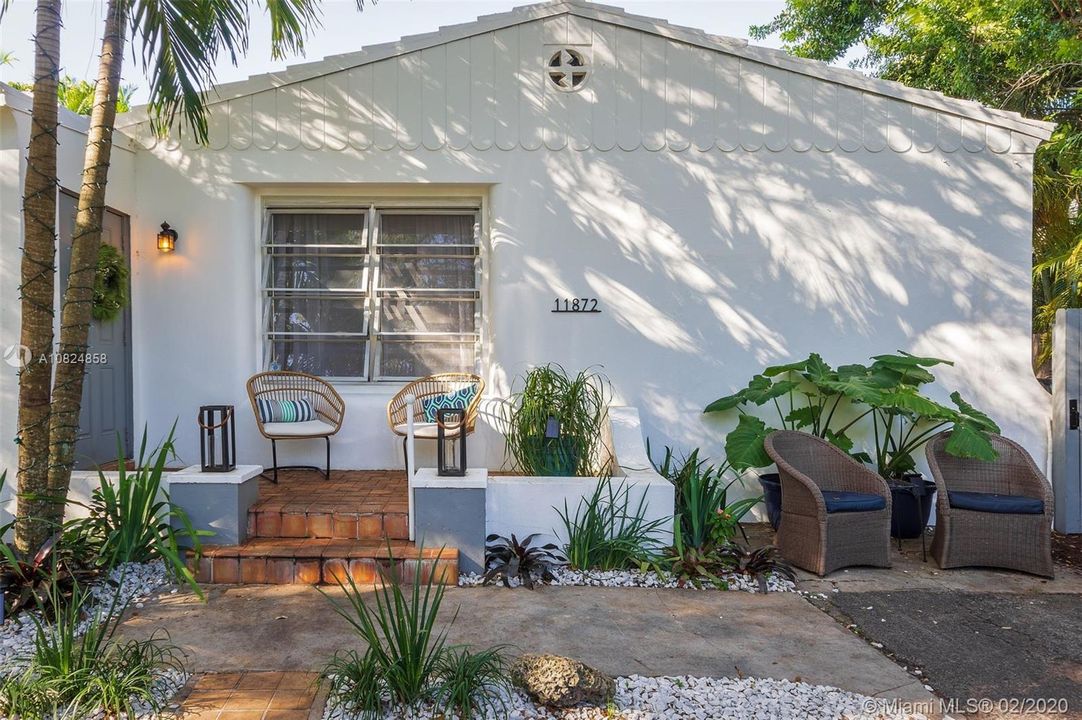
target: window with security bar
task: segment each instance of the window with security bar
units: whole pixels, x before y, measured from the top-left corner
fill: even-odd
[[[276,209],[269,211],[264,237],[264,288],[265,366],[270,369],[295,370],[343,381],[397,380],[450,371],[475,371],[479,333],[478,250],[479,222],[477,209],[411,209],[370,207],[317,209]]]

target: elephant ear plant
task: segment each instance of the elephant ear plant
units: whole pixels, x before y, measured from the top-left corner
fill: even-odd
[[[571,377],[559,364],[549,364],[532,369],[525,375],[522,390],[512,395],[507,430],[507,448],[517,468],[531,476],[595,476],[605,472],[611,459],[603,448],[602,430],[611,393],[604,377],[588,368]]]
[[[860,417],[852,418],[851,405],[878,400],[880,390],[874,383],[853,382],[854,378],[866,374],[864,366],[843,366],[835,370],[825,363],[820,355],[812,353],[806,359],[782,365],[768,367],[753,377],[746,387],[732,394],[715,400],[705,408],[704,413],[720,413],[736,409],[739,413],[737,425],[727,436],[725,444],[727,462],[737,471],[770,466],[772,462],[765,450],[764,441],[768,435],[778,429],[805,431],[825,439],[850,454],[855,444],[848,433]],[[748,411],[752,407],[769,406],[776,412],[776,428]],[[857,453],[858,459],[870,459]]]
[[[997,456],[987,435],[1000,430],[993,420],[963,400],[957,391],[950,395],[954,408],[935,401],[921,393],[921,388],[936,379],[929,368],[953,363],[935,358],[900,353],[874,356],[870,365],[851,364],[832,369],[816,353],[799,362],[767,368],[742,390],[708,404],[704,412],[711,413],[736,409],[741,413],[736,426],[726,437],[725,445],[729,463],[738,470],[766,467],[772,463],[764,448],[765,438],[776,429],[800,430],[824,438],[858,460],[872,464],[885,479],[899,478],[915,469],[914,453],[934,434],[948,427],[953,431],[946,450],[955,456],[992,460]],[[853,431],[870,430],[875,446],[875,456],[854,451]],[[775,428],[748,412],[749,407],[769,404],[777,410],[780,428]]]
[[[868,375],[879,383],[888,378],[891,382],[868,412],[871,418],[876,454],[874,460],[877,471],[884,479],[897,480],[916,470],[914,455],[933,435],[948,428],[952,431],[945,450],[952,455],[989,461],[998,457],[987,433],[1000,433],[998,425],[987,415],[966,402],[956,390],[949,395],[954,407],[940,403],[922,394],[921,387],[934,382],[935,378],[929,369],[941,364],[952,365],[949,361],[902,354],[875,356]]]

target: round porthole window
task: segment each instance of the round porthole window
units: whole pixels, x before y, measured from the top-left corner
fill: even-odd
[[[553,54],[549,60],[547,70],[549,79],[555,87],[563,91],[570,92],[580,90],[585,83],[588,76],[588,71],[584,57],[579,51],[569,48],[564,48]]]

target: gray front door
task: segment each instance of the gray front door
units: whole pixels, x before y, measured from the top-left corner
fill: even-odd
[[[88,352],[103,358],[104,362],[87,362],[84,382],[75,457],[76,469],[86,469],[118,460],[118,433],[125,458],[131,458],[133,441],[131,349],[131,323],[130,308],[126,308],[120,316],[109,322],[93,320],[90,328]],[[59,284],[62,292],[66,286],[71,257],[71,244],[78,198],[62,190],[58,197],[60,254],[59,261]],[[130,263],[129,217],[108,209],[104,215],[102,242],[115,246]]]

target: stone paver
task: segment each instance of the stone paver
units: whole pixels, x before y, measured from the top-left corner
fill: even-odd
[[[614,675],[644,675],[755,676],[805,680],[870,695],[916,699],[930,697],[919,681],[795,593],[776,593],[765,596],[738,592],[599,588],[543,588],[533,591],[496,588],[449,588],[441,612],[444,623],[454,618],[447,641],[485,646],[507,644],[512,652],[550,652],[573,657]],[[358,648],[358,642],[324,596],[314,589],[291,586],[212,587],[205,605],[192,595],[175,594],[136,612],[122,625],[125,636],[145,636],[167,626],[173,639],[189,657],[190,666],[200,671],[265,670],[317,671],[339,649]],[[341,598],[339,590],[327,591],[332,598]]]
[[[224,672],[199,675],[191,682],[177,714],[178,720],[310,720],[310,716],[317,715],[317,674],[306,672]]]

